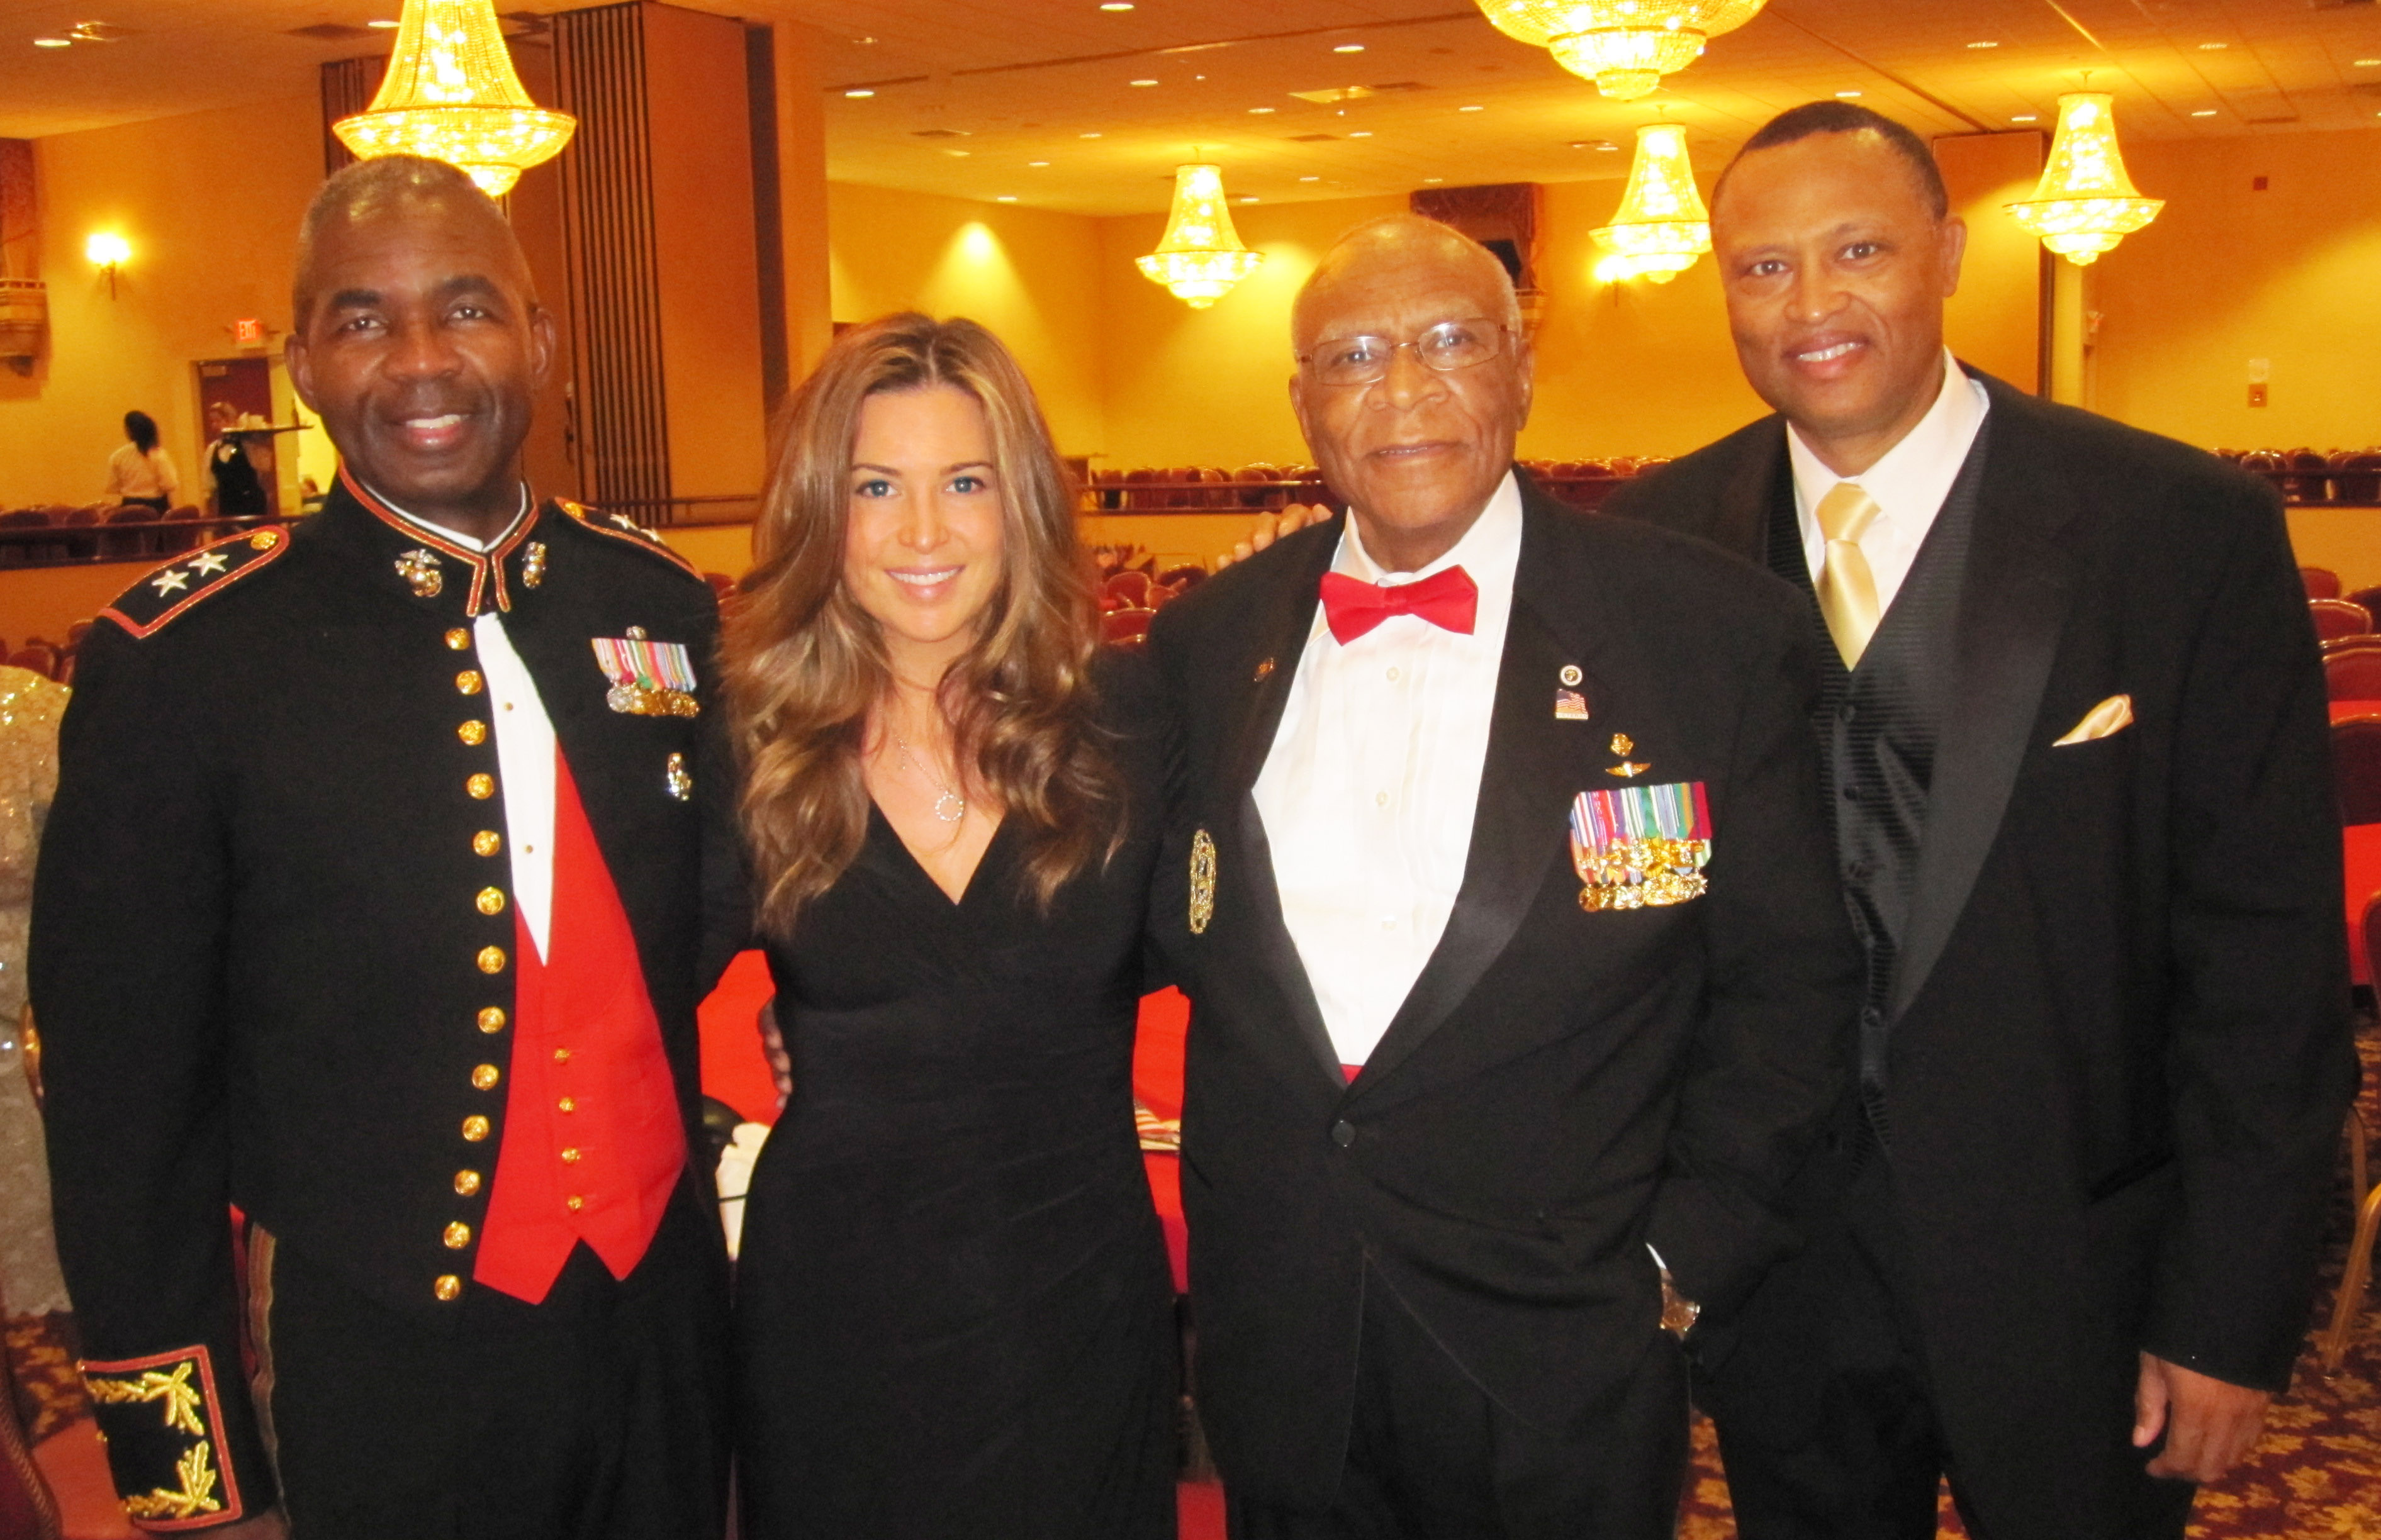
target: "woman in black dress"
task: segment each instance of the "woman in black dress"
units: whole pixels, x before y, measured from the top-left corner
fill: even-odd
[[[1077,546],[1068,487],[1027,382],[998,342],[975,323],[908,314],[842,336],[788,408],[756,535],[756,573],[727,642],[732,723],[747,781],[740,808],[793,1089],[754,1170],[742,1232],[738,1304],[741,1472],[749,1539],[1172,1540],[1176,1369],[1170,1281],[1136,1139],[1129,1079],[1143,916],[1165,770],[1164,734],[1137,659],[1099,652],[1090,567]]]

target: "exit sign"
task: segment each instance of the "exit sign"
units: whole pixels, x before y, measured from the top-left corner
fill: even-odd
[[[265,326],[260,318],[243,318],[233,321],[232,332],[236,345],[245,347],[263,346],[266,339]]]

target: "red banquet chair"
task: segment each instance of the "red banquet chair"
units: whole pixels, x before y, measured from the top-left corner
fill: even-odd
[[[2302,565],[2299,570],[2308,599],[2337,599],[2342,596],[2341,582],[2337,574],[2328,569],[2314,566]]]
[[[1104,587],[1106,593],[1125,601],[1127,608],[1145,608],[1152,580],[1148,573],[1128,568],[1111,575],[1105,580]]]
[[[2326,649],[2324,663],[2327,697],[2334,701],[2358,701],[2381,700],[2381,644]]]
[[[2381,822],[2381,715],[2357,715],[2344,718],[2332,724],[2332,749],[2341,822],[2345,827]]]
[[[2340,637],[2372,631],[2372,613],[2363,606],[2343,600],[2316,598],[2308,600],[2311,616],[2318,637],[2326,641]]]
[[[1105,612],[1102,617],[1103,641],[1111,645],[1137,649],[1144,645],[1154,611],[1143,608],[1130,608]]]

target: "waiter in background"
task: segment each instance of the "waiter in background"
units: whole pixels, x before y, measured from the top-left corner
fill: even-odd
[[[704,829],[693,788],[730,784],[709,753],[715,607],[706,584],[647,535],[531,497],[514,467],[554,341],[519,249],[497,207],[450,165],[392,156],[334,176],[309,210],[298,267],[289,372],[344,461],[326,510],[300,528],[246,531],[157,568],[106,609],[86,643],[37,890],[31,979],[48,1044],[49,1133],[60,1241],[119,1492],[138,1522],[242,1536],[716,1538],[724,1524],[725,1258],[704,1178],[691,1164]],[[227,1206],[246,1215],[246,1290],[235,1277]]]

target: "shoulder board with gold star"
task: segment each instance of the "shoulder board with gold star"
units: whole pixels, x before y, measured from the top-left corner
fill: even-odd
[[[99,613],[138,638],[146,638],[207,598],[219,593],[278,560],[290,547],[287,530],[265,527],[229,536],[167,562],[130,586]]]
[[[637,547],[662,557],[690,576],[701,580],[701,574],[689,561],[652,531],[638,525],[623,515],[604,513],[568,500],[555,499],[556,505],[586,530]]]

